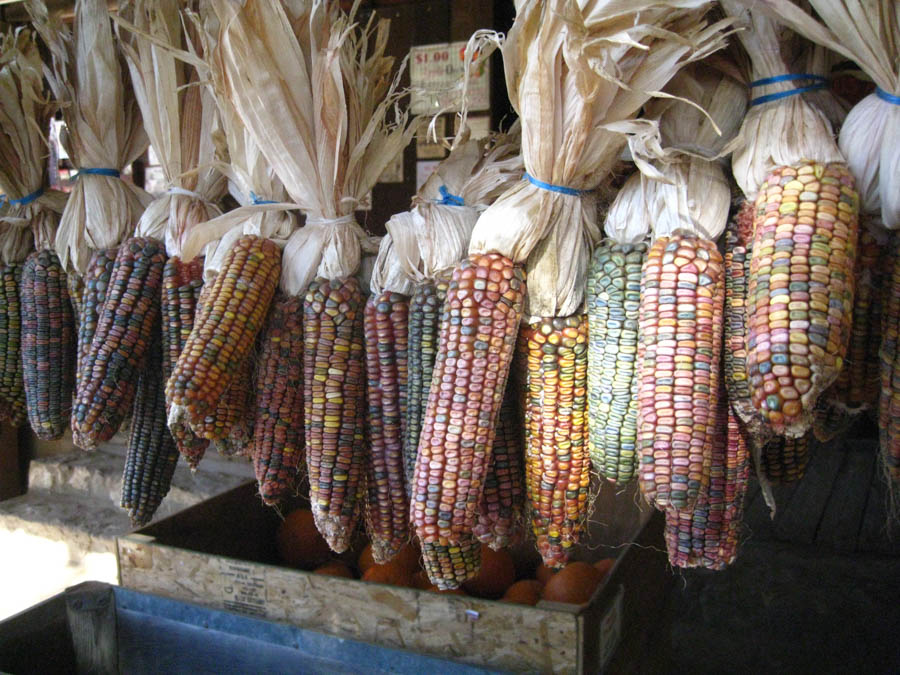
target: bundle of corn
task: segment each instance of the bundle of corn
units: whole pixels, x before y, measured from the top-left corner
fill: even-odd
[[[842,367],[849,337],[853,294],[853,269],[856,253],[858,200],[852,177],[833,138],[831,128],[825,116],[800,96],[808,87],[797,87],[787,82],[804,76],[787,75],[775,23],[761,15],[757,5],[750,11],[732,0],[724,0],[723,7],[751,27],[738,34],[752,59],[754,97],[736,143],[732,160],[735,178],[747,198],[755,201],[754,229],[747,302],[747,364],[752,405],[776,434],[801,438],[811,425],[813,409],[821,393],[833,383]]]
[[[749,476],[749,451],[742,427],[728,401],[723,380],[719,386],[708,485],[703,486],[693,509],[678,510],[667,507],[665,536],[670,564],[677,567],[703,567],[715,570],[722,570],[733,562],[736,556],[743,507]]]
[[[605,228],[610,237],[599,244],[593,254],[587,280],[586,301],[589,324],[588,363],[588,407],[589,449],[592,465],[601,476],[620,485],[630,482],[636,470],[637,402],[637,372],[638,319],[641,271],[648,247],[641,241],[650,231],[642,207],[642,190],[640,174],[634,174],[623,186],[609,210]],[[645,225],[635,232],[631,230],[637,224]]]
[[[521,3],[503,50],[510,99],[521,118],[526,178],[499,197],[480,217],[473,233],[469,254],[499,254],[506,270],[526,263],[529,289],[527,311],[561,345],[563,332],[582,334],[583,291],[591,245],[599,238],[593,189],[605,180],[627,140],[623,132],[646,129],[646,124],[633,120],[639,110],[682,66],[723,46],[722,24],[706,25],[704,3],[681,3],[676,11],[666,3],[644,3],[640,8],[599,5],[582,8],[566,2],[533,2]],[[540,452],[527,451],[526,466],[543,486],[563,486],[556,468],[571,456],[570,484],[580,486],[589,469],[585,422],[587,397],[572,393],[571,419],[560,425],[543,414],[536,422],[548,427],[531,429],[532,439],[541,439]],[[586,493],[574,488],[561,495],[562,505],[545,499],[545,489],[531,497],[532,522],[548,533],[544,563],[555,566],[563,565],[589,508]],[[580,393],[587,385],[576,379],[563,385],[552,378],[556,370],[538,359],[528,360],[537,369],[529,374],[533,383],[547,389],[535,401],[548,403],[559,395],[557,387],[570,386]],[[417,487],[430,472],[440,481],[441,472],[427,466],[421,455],[425,442],[420,440]],[[479,462],[490,462],[490,438],[476,453]],[[500,355],[504,375],[511,356],[512,339]],[[448,502],[440,488],[426,497],[434,505]],[[476,472],[466,490],[477,494],[483,485]],[[569,360],[575,347],[566,345],[560,351]],[[432,444],[440,445],[447,430],[442,430]],[[434,382],[432,400],[442,401]],[[446,386],[451,393],[455,385],[452,379]],[[417,524],[420,536],[425,532],[423,524]],[[572,378],[583,375],[577,366]],[[570,369],[571,362],[556,367]],[[498,406],[490,410],[493,421]]]
[[[425,183],[413,201],[412,209],[394,216],[387,222],[387,229],[399,247],[400,261],[408,276],[417,283],[409,302],[408,363],[408,385],[403,448],[404,464],[408,490],[413,484],[417,448],[425,413],[437,349],[437,339],[442,310],[446,296],[450,271],[466,254],[472,229],[481,210],[512,184],[521,180],[522,164],[517,133],[496,134],[483,141],[470,139],[464,123],[452,144],[448,156]],[[490,54],[490,45],[477,47],[481,59]],[[463,99],[463,114],[468,107]]]
[[[389,21],[372,19],[365,25],[357,24],[333,2],[285,8],[276,3],[248,0],[240,6],[225,0],[211,2],[222,26],[215,59],[225,65],[228,98],[296,205],[307,213],[306,226],[294,233],[286,245],[282,289],[290,295],[304,293],[304,392],[306,457],[310,480],[310,498],[317,525],[334,551],[346,550],[361,506],[365,408],[364,352],[362,343],[364,299],[358,280],[353,275],[359,267],[361,247],[370,243],[352,214],[365,199],[385,167],[399,154],[415,132],[407,113],[395,108],[401,94],[398,77],[390,78],[394,60],[386,55]]]
[[[22,231],[18,234],[9,233],[16,239],[21,238],[21,253],[28,253],[28,228],[33,232],[36,252],[29,255],[22,268],[20,289],[21,341],[21,369],[29,421],[34,432],[42,439],[51,440],[61,437],[68,423],[74,379],[75,325],[67,287],[67,277],[52,249],[52,243],[67,196],[59,192],[45,189],[46,131],[56,106],[45,98],[42,71],[43,65],[33,34],[27,29],[0,35],[0,78],[3,115],[0,119],[0,186],[10,206],[0,215],[0,221]],[[20,414],[21,406],[16,404],[16,417]]]

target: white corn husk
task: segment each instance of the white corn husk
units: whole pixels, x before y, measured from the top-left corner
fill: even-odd
[[[821,23],[794,4],[785,0],[752,0],[751,5],[770,14],[799,34],[854,61],[887,95],[900,96],[900,5],[896,0],[808,0],[820,18]],[[871,214],[880,213],[884,225],[891,230],[900,228],[900,105],[885,101],[874,92],[862,100],[850,111],[841,129],[839,145],[854,176],[861,201],[861,212]]]
[[[845,161],[835,141],[831,125],[825,115],[801,95],[794,95],[750,107],[744,119],[740,133],[728,149],[733,150],[732,165],[734,178],[748,200],[755,199],[760,186],[773,169],[782,166],[792,166],[804,158],[824,163]],[[782,52],[783,44],[791,38],[787,31],[779,30],[772,19],[760,12],[756,3],[750,8],[745,7],[740,0],[722,0],[721,4],[725,12],[738,18],[745,29],[738,33],[738,37],[748,52],[752,62],[752,81],[791,73]],[[802,88],[807,83],[802,81],[784,81],[753,89],[751,94],[755,97]]]
[[[74,30],[70,30],[56,17],[50,17],[44,0],[31,0],[26,5],[37,31],[47,46],[51,57],[51,65],[44,70],[55,98],[62,108],[66,129],[63,140],[75,167],[123,170],[142,154],[149,142],[142,125],[137,104],[130,86],[123,80],[122,65],[114,40],[106,0],[76,0]],[[151,197],[143,190],[119,178],[96,174],[81,174],[72,189],[57,232],[55,247],[65,269],[85,273],[93,250],[116,246],[133,231]]]
[[[169,189],[148,206],[138,223],[136,236],[164,238],[169,256],[181,256],[185,235],[195,225],[222,214],[218,204],[227,189],[227,179],[214,165],[216,148],[213,137],[217,124],[216,104],[211,91],[200,84],[197,71],[157,42],[184,47],[188,36],[183,34],[183,25],[179,10],[185,3],[178,0],[130,0],[120,4],[117,20],[120,43],[126,58],[136,98],[141,109],[144,126],[159,159]],[[187,2],[188,8],[197,4],[195,0]]]
[[[607,237],[617,244],[623,245],[640,243],[649,236],[651,223],[645,200],[643,185],[643,175],[638,171],[631,175],[619,191],[608,210],[604,224],[604,231]]]
[[[835,61],[835,53],[802,37],[797,36],[802,45],[802,49],[797,59],[797,64],[792,70],[828,78],[831,74],[831,68]],[[852,106],[828,86],[806,92],[802,96],[822,111],[836,131],[840,130]]]
[[[391,233],[381,238],[377,255],[374,259],[373,267],[369,275],[369,286],[373,295],[378,295],[385,291],[408,295],[412,293],[414,286],[412,281],[402,265]]]
[[[315,276],[340,280],[357,272],[363,247],[372,244],[355,220],[354,211],[363,202],[387,165],[403,150],[418,129],[397,105],[401,95],[398,76],[390,78],[394,59],[386,56],[389,21],[372,19],[364,27],[354,23],[353,14],[343,15],[336,2],[290,3],[286,6],[262,0],[211,0],[222,25],[215,56],[225,71],[228,97],[264,155],[283,182],[292,202],[307,214],[306,225],[292,235],[285,249],[281,285],[286,294],[303,294]]]
[[[626,134],[644,131],[646,123],[634,119],[641,107],[662,88],[681,67],[722,47],[729,20],[708,25],[703,17],[710,4],[690,1],[662,2],[643,0],[627,3],[560,0],[517,2],[517,17],[502,48],[509,97],[522,123],[522,149],[526,170],[538,181],[590,192],[606,179],[627,140]],[[528,314],[543,316],[571,315],[581,309],[590,247],[600,237],[595,196],[589,192],[576,196],[545,190],[524,179],[499,198],[479,219],[472,236],[470,253],[498,252],[517,263],[527,262]]]
[[[0,248],[0,257],[5,264],[22,261],[30,253],[32,237],[36,248],[43,249],[52,247],[60,217],[68,197],[66,193],[45,189],[46,163],[49,148],[46,136],[56,105],[45,96],[42,72],[43,64],[32,32],[25,28],[0,35],[0,191],[5,195],[4,207],[0,213],[0,224],[7,233]],[[32,200],[28,199],[34,194],[41,195]],[[22,204],[9,202],[24,199]]]

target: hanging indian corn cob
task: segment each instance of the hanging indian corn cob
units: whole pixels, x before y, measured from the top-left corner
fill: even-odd
[[[790,438],[775,436],[763,445],[756,469],[758,474],[771,483],[782,484],[796,482],[804,476],[810,453],[810,439],[808,435],[800,438]]]
[[[722,47],[721,24],[708,27],[698,6],[674,13],[663,3],[646,3],[641,9],[595,5],[581,9],[562,2],[521,2],[503,54],[510,99],[521,118],[526,179],[506,192],[482,214],[473,233],[470,253],[499,252],[510,264],[525,264],[528,286],[526,314],[542,327],[552,327],[548,337],[563,329],[586,335],[581,312],[590,248],[599,237],[594,189],[606,179],[627,140],[622,132],[644,130],[645,126],[633,119],[651,95],[645,92],[659,90],[683,65]],[[573,393],[571,419],[559,425],[546,419],[546,434],[537,429],[532,437],[540,448],[527,444],[526,471],[529,485],[542,485],[539,495],[529,488],[529,509],[549,528],[546,536],[539,532],[539,545],[547,565],[563,565],[589,509],[586,486],[581,477],[590,475],[584,424],[586,398]],[[550,365],[532,357],[528,377],[547,388],[541,395],[529,394],[538,406],[555,398],[558,385]],[[565,486],[564,472],[571,487],[549,504],[547,491]],[[587,88],[577,85],[586,72],[598,76],[596,86]],[[629,64],[627,68],[608,71],[605,63]],[[602,56],[580,44],[600,45]],[[606,39],[624,33],[630,38],[624,41]],[[581,392],[587,385],[574,381],[574,391]],[[633,78],[643,83],[633,89],[627,85]]]
[[[882,337],[879,355],[881,367],[878,420],[881,431],[880,439],[883,462],[888,475],[895,481],[900,481],[900,376],[900,296],[900,237],[894,234],[890,243],[891,263],[888,276],[885,280],[885,290],[882,319]]]
[[[84,290],[78,324],[77,351],[76,392],[84,376],[83,371],[88,360],[88,353],[96,331],[102,309],[110,284],[113,265],[118,252],[117,248],[98,250],[92,255],[87,272],[84,276]],[[71,424],[74,428],[74,419]]]
[[[400,96],[399,79],[391,76],[393,59],[384,55],[390,22],[371,18],[367,24],[355,23],[355,17],[343,14],[336,3],[315,3],[306,14],[289,18],[281,4],[249,0],[241,7],[225,0],[212,0],[222,27],[217,57],[227,68],[226,89],[235,109],[292,199],[307,215],[306,226],[294,233],[286,246],[283,286],[307,289],[304,304],[304,395],[307,464],[310,476],[310,499],[317,526],[335,552],[346,550],[361,506],[365,407],[364,353],[362,341],[364,298],[358,281],[353,276],[359,267],[361,247],[369,241],[353,217],[354,209],[362,203],[382,172],[416,132],[406,112],[394,109]]]
[[[822,113],[799,96],[806,88],[788,82],[807,79],[802,75],[790,76],[779,51],[786,31],[776,32],[776,25],[756,7],[747,10],[731,0],[724,1],[724,8],[751,26],[738,34],[751,57],[754,95],[732,158],[735,178],[748,199],[755,200],[754,229],[748,287],[747,365],[752,404],[776,434],[800,438],[809,429],[817,399],[836,379],[843,364],[849,338],[853,296],[853,267],[856,255],[858,200],[853,180],[832,137],[831,126]]]
[[[146,366],[139,375],[134,402],[134,408],[123,476],[121,506],[128,510],[133,526],[142,526],[150,521],[169,490],[179,456],[179,451],[168,428],[164,390],[165,384],[161,327],[159,319],[154,326]]]
[[[19,262],[13,263],[4,262],[0,267],[0,417],[13,426],[18,426],[23,423],[26,417],[26,406],[20,349],[21,343],[21,324],[19,287],[23,265]],[[29,239],[27,229],[25,240]],[[18,232],[12,231],[14,237]],[[10,231],[6,233],[8,239]]]
[[[242,455],[252,459],[255,455],[253,447],[257,397],[257,369],[259,338],[253,349],[243,363],[239,372],[221,399],[210,419],[216,431],[216,435],[220,435],[220,429],[225,426],[229,429],[228,433],[215,442],[218,453],[225,455]],[[223,424],[220,420],[226,420]]]
[[[473,537],[465,537],[457,544],[452,544],[440,539],[433,542],[422,542],[423,565],[429,580],[441,590],[454,590],[460,588],[463,583],[477,575],[481,564],[481,544]]]

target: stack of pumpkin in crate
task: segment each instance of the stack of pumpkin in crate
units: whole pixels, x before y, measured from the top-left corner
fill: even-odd
[[[137,525],[149,521],[167,491],[179,456],[195,469],[209,445],[253,460],[262,501],[274,506],[308,487],[310,508],[287,514],[277,539],[284,563],[324,574],[534,604],[538,599],[586,603],[612,563],[577,560],[597,492],[635,483],[648,503],[666,513],[665,537],[671,564],[722,569],[735,559],[751,463],[773,508],[771,483],[801,479],[811,448],[809,433],[831,438],[879,397],[862,382],[881,369],[880,413],[885,463],[896,479],[896,301],[879,290],[877,271],[897,262],[888,229],[896,227],[896,90],[890,58],[848,52],[852,29],[814,2],[828,30],[786,1],[721,0],[726,18],[712,18],[710,2],[651,0],[639,6],[523,1],[502,47],[509,97],[521,120],[512,132],[469,139],[464,85],[460,129],[446,158],[379,242],[354,220],[383,170],[402,151],[422,122],[398,106],[403,93],[387,51],[388,21],[346,15],[336,3],[274,3],[261,0],[131,0],[119,4],[115,34],[99,0],[77,0],[78,33],[70,37],[38,1],[30,9],[52,59],[51,84],[73,134],[74,159],[86,167],[54,236],[58,199],[34,198],[43,177],[0,175],[14,222],[30,221],[39,252],[26,261],[18,305],[21,232],[5,229],[0,400],[11,419],[24,413],[41,437],[61,435],[69,412],[76,444],[92,449],[132,420],[121,502]],[[797,39],[773,18],[862,64],[881,88],[847,115],[838,145],[823,107],[838,123],[844,110],[824,87],[819,49],[815,73],[791,73]],[[140,119],[162,162],[169,187],[157,200],[122,184],[118,171],[147,144]],[[77,111],[98,101],[82,77],[96,57],[108,73],[105,86],[121,105],[103,129]],[[498,37],[479,31],[466,48],[466,62],[487,58]],[[849,144],[866,122],[889,131],[864,153]],[[746,72],[720,51],[734,26],[750,65]],[[536,569],[514,554],[531,537],[543,562]],[[37,52],[10,36],[3,50],[22,52],[33,73]],[[20,90],[35,99],[42,98],[40,79],[19,76]],[[626,180],[617,175],[626,146],[639,171]],[[49,355],[60,353],[53,381],[35,364]],[[241,208],[223,213],[219,204],[227,185]],[[41,123],[48,109],[22,108],[20,115]],[[868,227],[859,235],[857,178]],[[613,184],[622,186],[610,205],[597,200]],[[361,554],[352,549],[361,528],[370,540]],[[734,195],[724,161],[729,156],[740,195]],[[123,79],[116,49],[121,47],[132,81]],[[77,46],[89,34],[98,46],[89,55]],[[24,386],[17,368],[21,325]],[[104,148],[86,147],[88,137],[106,139]],[[44,312],[41,288],[54,296]]]

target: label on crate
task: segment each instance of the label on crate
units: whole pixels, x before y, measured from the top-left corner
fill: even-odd
[[[228,610],[257,617],[265,617],[267,613],[266,606],[267,589],[264,570],[258,570],[250,565],[231,560],[220,559],[220,573],[223,607]]]
[[[620,586],[618,591],[610,607],[603,616],[600,624],[599,637],[599,662],[603,668],[607,666],[620,641],[622,632],[624,586]]]

